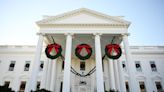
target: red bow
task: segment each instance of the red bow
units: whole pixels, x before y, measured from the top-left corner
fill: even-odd
[[[54,48],[57,54],[59,51],[59,49],[61,46],[57,44],[51,44],[49,45],[48,46],[48,52],[49,54],[52,50]]]
[[[88,49],[92,48],[88,45],[79,45],[78,47],[77,45],[78,51],[76,52],[80,53],[83,48],[85,48],[87,52],[87,53],[91,53],[92,52]]]
[[[108,51],[108,53],[112,54],[112,49],[118,54],[119,52],[120,54],[119,49],[120,46],[116,44],[109,44],[111,45],[107,45],[106,47]]]

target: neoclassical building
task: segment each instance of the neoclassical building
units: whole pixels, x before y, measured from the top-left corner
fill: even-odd
[[[79,9],[75,10],[58,15],[54,16],[46,16],[41,20],[37,22],[39,29],[37,36],[39,37],[38,41],[37,46],[8,46],[4,45],[0,46],[0,85],[6,85],[10,88],[17,92],[19,91],[24,92],[30,92],[31,90],[44,89],[49,90],[53,92],[103,92],[113,90],[121,92],[162,92],[164,89],[164,73],[163,69],[164,65],[164,46],[129,46],[128,39],[129,34],[128,31],[128,27],[130,26],[130,22],[126,21],[120,16],[112,16],[88,9],[84,8]],[[119,52],[120,57],[114,58],[113,57],[118,55]],[[118,45],[121,49],[121,53],[118,49]],[[108,47],[112,47],[112,49],[108,49]]]

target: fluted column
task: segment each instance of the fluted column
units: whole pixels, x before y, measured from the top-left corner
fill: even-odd
[[[109,62],[105,60],[103,61],[104,63],[104,71],[105,77],[108,77],[109,75],[108,63]],[[109,85],[109,80],[110,82],[109,78],[105,78],[107,79],[103,81],[105,81],[105,90],[109,91],[110,90]]]
[[[44,61],[43,71],[41,83],[40,89],[46,89],[46,79],[48,68],[48,63],[49,63],[47,58],[47,61]]]
[[[49,59],[48,63],[49,61],[48,65],[48,69],[47,73],[46,77],[47,75],[46,80],[46,89],[49,90],[50,90],[51,79],[52,69],[53,60]]]
[[[119,75],[120,83],[120,90],[121,88],[120,92],[126,92],[125,80],[122,66],[122,62],[120,61],[117,62]]]
[[[43,36],[40,32],[40,34],[37,35],[39,35],[39,39],[37,45],[35,55],[35,59],[34,60],[32,69],[29,81],[28,80],[27,85],[25,89],[25,92],[30,92],[32,89],[33,91],[36,90],[37,80],[37,76],[39,72],[39,68],[41,55],[43,42]]]
[[[70,86],[71,88],[70,83],[70,77],[71,63],[71,57],[72,43],[72,38],[71,34],[67,34],[66,41],[66,47],[65,52],[66,50],[65,55],[65,59],[64,72],[63,86],[63,92],[70,92]]]
[[[51,80],[50,91],[54,92],[55,88],[56,76],[56,62],[57,60],[56,59],[52,61],[53,65],[52,63],[52,71]]]
[[[95,36],[95,53],[96,67],[96,76],[97,84],[96,82],[97,86],[97,92],[104,92],[104,84],[103,75],[102,66],[102,62],[101,47],[100,36],[101,35],[97,34]]]
[[[133,75],[135,75],[134,71],[135,73],[134,68],[133,66],[132,68],[130,67],[134,65],[132,61],[131,60],[131,53],[129,47],[128,38],[127,34],[124,34],[123,37],[123,41],[125,53],[126,61],[129,74],[130,78],[129,76],[129,84],[130,92],[139,92],[139,89],[137,89],[137,82],[135,76]]]
[[[109,63],[109,67],[110,75],[109,73],[110,79],[110,89],[115,89],[113,90],[117,89],[115,87],[115,81],[114,72],[113,61],[109,59],[108,58]]]
[[[117,60],[113,60],[114,66],[114,70],[115,80],[115,84],[116,90],[119,90],[120,92],[120,82],[118,72],[118,68],[117,63],[118,61]]]

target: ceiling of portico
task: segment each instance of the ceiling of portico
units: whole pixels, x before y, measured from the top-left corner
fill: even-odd
[[[82,44],[87,44],[91,46],[92,48],[93,53],[92,55],[94,58],[95,52],[95,42],[94,35],[92,34],[74,34],[72,37],[72,56],[75,56],[75,49],[77,45]],[[103,34],[105,35],[101,35],[101,44],[102,56],[104,55],[105,51],[105,49],[104,51],[106,45],[109,44],[113,43],[118,44],[122,43],[121,42],[121,40],[120,35],[111,35]],[[65,56],[65,52],[66,40],[66,35],[60,34],[49,34],[51,35],[47,35],[46,38],[46,39],[50,42],[46,44],[51,44],[55,42],[56,43],[60,44],[62,47],[62,55]]]

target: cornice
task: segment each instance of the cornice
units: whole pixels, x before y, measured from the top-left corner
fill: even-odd
[[[97,27],[95,28],[100,27],[106,28],[108,27],[112,28],[110,27],[115,27],[120,28],[120,27],[124,28],[128,28],[130,26],[126,24],[40,24],[41,29],[43,27]]]

